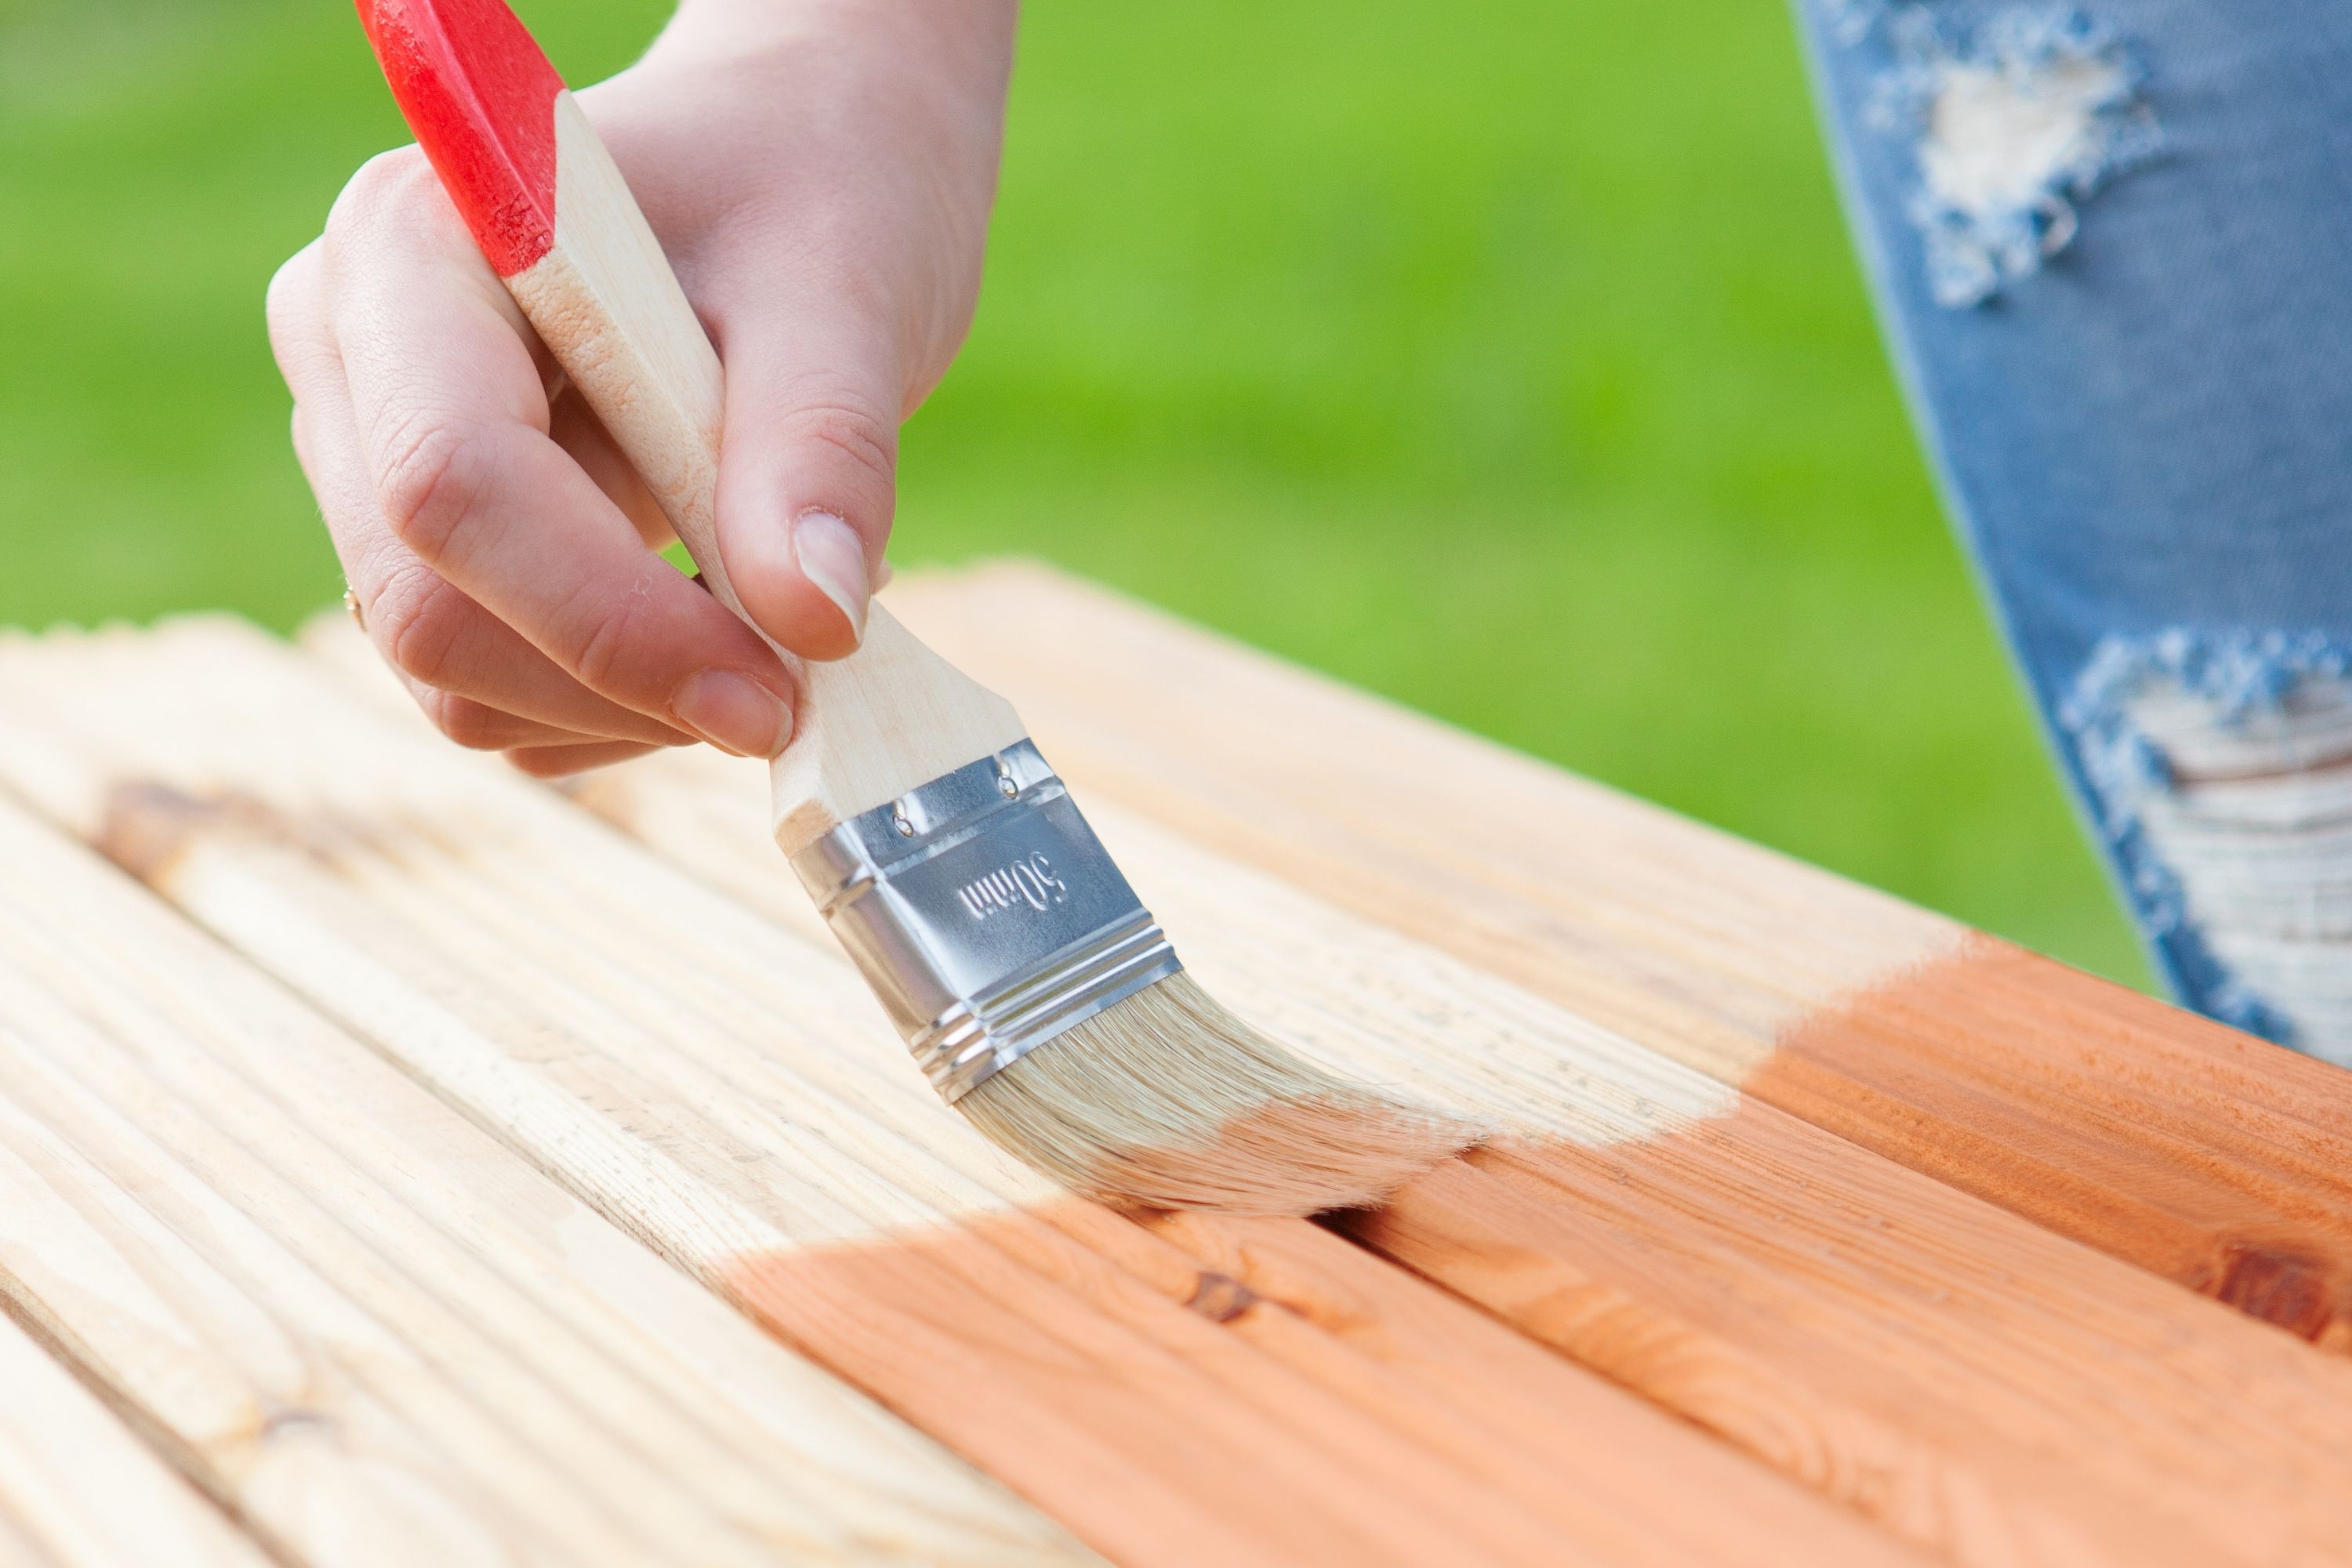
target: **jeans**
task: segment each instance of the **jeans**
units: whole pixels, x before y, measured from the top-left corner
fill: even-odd
[[[2105,0],[2082,10],[1964,0],[1795,0],[1843,194],[1902,384],[1953,518],[2067,780],[2162,975],[2188,1005],[2314,1054],[2352,1066],[2352,6],[2343,0]]]

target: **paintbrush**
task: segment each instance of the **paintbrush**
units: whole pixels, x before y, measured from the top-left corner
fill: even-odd
[[[1012,1153],[1077,1191],[1121,1203],[1291,1215],[1367,1205],[1475,1138],[1454,1118],[1330,1075],[1254,1031],[1198,988],[1008,704],[935,656],[877,605],[857,652],[835,662],[788,661],[801,687],[794,737],[771,771],[775,838],[942,1098]],[[362,22],[402,110],[471,233],[541,337],[639,472],[719,601],[742,615],[716,545],[715,495],[722,403],[719,362],[621,174],[547,58],[502,0],[357,0]]]

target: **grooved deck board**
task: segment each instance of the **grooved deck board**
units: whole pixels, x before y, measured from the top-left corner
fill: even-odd
[[[1316,1058],[1486,1119],[1498,1136],[1372,1211],[1310,1223],[1122,1214],[1070,1197],[995,1152],[933,1099],[768,844],[760,771],[703,751],[666,752],[555,792],[435,738],[338,616],[295,651],[225,619],[0,640],[0,1295],[38,1342],[0,1319],[0,1392],[21,1355],[98,1438],[44,1452],[0,1409],[0,1563],[150,1560],[119,1542],[58,1531],[115,1470],[164,1496],[159,1562],[878,1562],[1828,1563],[2313,1563],[2352,1560],[2352,1367],[2341,1357],[2352,1095],[2338,1076],[1029,568],[901,584],[892,598],[916,627],[1013,697],[1208,989]]]
[[[908,580],[892,592],[902,618],[947,655],[1013,694],[1045,750],[1087,801],[1113,800],[1495,973],[1877,1152],[2339,1352],[2352,1352],[2352,1113],[2341,1073],[1325,680],[1049,570],[1017,564]]]
[[[2340,1361],[1832,1135],[1109,807],[1094,811],[1097,826],[1212,989],[1309,1049],[1499,1120],[1517,1135],[1410,1188],[1384,1212],[1341,1222],[1349,1234],[1906,1537],[1960,1561],[2261,1562],[2274,1552],[2334,1552],[2352,1504],[2352,1376]],[[677,752],[583,784],[577,796],[787,921],[805,921],[796,890],[757,881],[756,775],[709,754]],[[1335,1024],[1349,994],[1370,990],[1392,1023],[1386,1030]]]
[[[222,623],[182,623],[142,639],[47,640],[0,653],[0,777],[593,1205],[791,1343],[898,1410],[1121,1561],[1540,1562],[1894,1561],[1897,1546],[1755,1464],[1412,1279],[1300,1222],[1267,1244],[1240,1227],[1148,1226],[1066,1197],[993,1152],[929,1094],[841,957],[743,910],[550,794],[352,699],[341,678]],[[1695,1478],[1736,1507],[1694,1512],[1660,1477]],[[1350,1332],[1348,1314],[1370,1300],[1394,1331]],[[130,705],[104,725],[86,721],[89,697]],[[58,660],[76,673],[77,700],[55,701]],[[214,695],[192,708],[174,681]]]
[[[0,1292],[166,1442],[178,1463],[295,1554],[315,1563],[376,1563],[389,1544],[425,1561],[758,1563],[865,1561],[882,1550],[921,1561],[1003,1564],[1087,1559],[1059,1530],[847,1389],[801,1363],[103,862],[0,802]]]
[[[1076,780],[1099,829],[1213,991],[1336,1065],[1371,1071],[1498,1121],[1518,1135],[1344,1227],[1363,1241],[1913,1541],[1961,1561],[2260,1562],[2278,1553],[2337,1552],[2352,1478],[2343,1453],[2352,1386],[2340,1362],[1813,1126],[1441,953],[1340,911],[1096,798]],[[816,930],[798,889],[761,863],[757,773],[707,752],[678,751],[582,782],[572,795],[787,926]]]
[[[134,1563],[143,1568],[267,1568],[268,1557],[11,1319],[0,1315],[0,1564],[46,1568],[104,1568]]]

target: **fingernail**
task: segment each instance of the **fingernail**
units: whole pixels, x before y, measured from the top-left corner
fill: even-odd
[[[671,706],[677,721],[717,746],[739,755],[774,758],[790,740],[793,722],[791,710],[781,699],[748,676],[725,669],[704,669],[688,678],[676,692]]]
[[[800,516],[793,524],[793,541],[796,560],[803,575],[841,609],[856,637],[862,638],[870,592],[869,575],[861,542],[845,521],[831,513],[814,511]]]

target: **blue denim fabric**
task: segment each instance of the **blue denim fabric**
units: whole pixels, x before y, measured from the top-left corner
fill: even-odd
[[[2352,989],[2352,882],[2323,866],[2313,886],[2276,889],[2298,956],[2336,1005],[2256,983],[2228,957],[2227,900],[2202,896],[2235,871],[2187,876],[2147,812],[2174,781],[2178,747],[2134,717],[2134,695],[2160,685],[2200,701],[2221,738],[2336,689],[2352,665],[2352,6],[2344,0],[2105,0],[2078,10],[1951,0],[1795,0],[1841,185],[1898,373],[1947,500],[2073,788],[2165,976],[2186,1003],[2245,1027],[2346,1060],[2342,1004]],[[2069,155],[2052,160],[2040,199],[1986,213],[1936,197],[1929,163],[1955,128],[1936,117],[1944,89],[1998,72],[2030,93],[2055,64],[2106,82]],[[2262,855],[2335,833],[2316,817],[2290,826],[2307,839],[2249,840],[2248,876],[2267,877]],[[2285,750],[2283,767],[2347,767],[2352,754],[2319,742]]]

